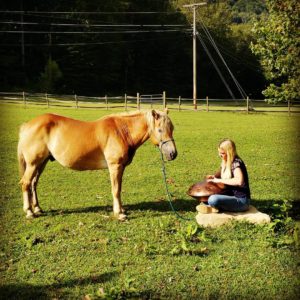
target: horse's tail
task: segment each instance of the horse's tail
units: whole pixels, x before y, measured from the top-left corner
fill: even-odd
[[[23,153],[18,149],[18,158],[19,168],[19,172],[20,178],[22,178],[25,172],[26,168],[26,161],[25,161]]]
[[[25,172],[26,168],[26,163],[21,147],[21,136],[23,128],[23,124],[20,128],[19,135],[19,140],[17,152],[19,168],[19,172],[20,178],[22,178]]]

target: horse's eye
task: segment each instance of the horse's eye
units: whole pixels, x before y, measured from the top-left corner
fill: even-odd
[[[158,131],[160,133],[162,133],[162,129],[159,128]]]

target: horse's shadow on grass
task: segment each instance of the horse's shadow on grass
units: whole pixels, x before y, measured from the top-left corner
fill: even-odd
[[[58,296],[59,297],[68,298],[68,291],[65,292],[61,290],[65,288],[71,288],[78,287],[84,288],[85,286],[97,284],[102,284],[113,279],[114,277],[119,276],[119,272],[114,271],[97,275],[93,275],[88,277],[82,277],[68,280],[47,285],[33,285],[25,283],[19,283],[5,284],[0,286],[0,298],[3,299],[54,299]],[[60,295],[55,295],[57,294],[56,290],[59,290]],[[63,295],[60,294],[63,293]]]
[[[167,212],[173,211],[168,200],[162,200],[160,201],[145,201],[133,204],[125,204],[124,207],[129,214],[131,212],[142,211]],[[47,216],[71,214],[90,213],[112,213],[112,205],[100,205],[98,206],[94,206],[75,208],[61,209],[46,211],[45,214]],[[274,203],[281,205],[282,201],[274,200],[276,199],[264,200],[259,200],[253,199],[251,202],[258,210],[271,215],[275,215],[278,210],[279,209],[274,207]],[[172,201],[172,205],[175,210],[183,213],[188,212],[196,212],[196,207],[199,203],[193,199],[176,199]],[[289,216],[296,220],[300,220],[300,201],[291,201],[291,208],[289,211]]]
[[[76,208],[58,209],[52,209],[45,212],[44,216],[65,215],[69,214],[92,213],[112,213],[112,205],[101,205],[97,206],[93,206]],[[167,200],[163,201],[146,201],[133,204],[124,204],[124,207],[128,213],[138,211],[148,211],[163,212],[167,212],[172,210],[170,204]],[[185,199],[176,199],[172,201],[172,205],[176,211],[187,212],[195,212],[195,208],[198,203],[197,201],[193,199],[189,200]]]
[[[46,211],[44,211],[43,216],[48,216],[65,215],[72,214],[89,213],[93,213],[108,212],[112,211],[112,206],[106,205],[104,206],[92,206],[76,208],[70,208],[64,209],[66,208],[57,209],[53,209]]]

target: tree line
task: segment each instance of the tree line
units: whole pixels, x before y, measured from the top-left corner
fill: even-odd
[[[192,11],[183,6],[195,1],[183,0],[118,0],[104,1],[88,0],[64,1],[60,0],[46,1],[31,0],[21,1],[11,1],[3,0],[0,5],[1,14],[0,65],[1,72],[0,81],[1,89],[8,91],[24,89],[38,92],[61,93],[74,93],[84,95],[116,95],[125,93],[134,94],[138,91],[144,94],[156,93],[166,90],[170,96],[192,97],[192,36],[191,25]],[[236,98],[242,98],[230,74],[231,71],[248,96],[255,98],[265,97],[260,93],[267,88],[270,78],[259,49],[259,37],[258,22],[269,17],[271,10],[268,1],[258,0],[226,0],[221,1],[208,1],[207,5],[197,9],[197,30],[202,42],[197,44],[198,98],[228,98],[232,96],[224,84],[224,80]],[[204,30],[208,31],[227,64],[226,68]],[[210,60],[211,55],[219,69],[219,74]],[[220,74],[224,77],[221,81]]]

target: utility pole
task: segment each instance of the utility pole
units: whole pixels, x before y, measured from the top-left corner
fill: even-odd
[[[187,5],[183,5],[183,7],[188,8],[192,8],[193,10],[193,102],[194,108],[196,111],[197,107],[197,66],[196,61],[197,63],[196,50],[196,9],[200,6],[206,5],[208,3],[204,2],[200,2],[202,3],[195,3]]]

